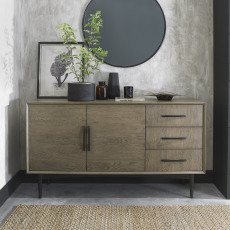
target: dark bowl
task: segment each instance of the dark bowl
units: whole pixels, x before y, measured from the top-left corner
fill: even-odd
[[[158,100],[165,101],[171,101],[173,99],[174,95],[160,94],[158,95],[154,95],[156,96]]]
[[[158,93],[154,92],[150,92],[146,95],[144,96],[154,96],[158,99],[156,100],[165,101],[170,101],[172,100],[174,96],[181,96],[181,95],[165,91],[166,92],[162,91],[164,92],[156,92]]]

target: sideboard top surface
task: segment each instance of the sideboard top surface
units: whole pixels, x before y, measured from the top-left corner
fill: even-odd
[[[190,98],[176,98],[171,101],[159,101],[156,99],[145,99],[145,101],[129,101],[115,102],[115,100],[113,99],[105,100],[85,101],[80,102],[78,101],[69,101],[66,99],[39,99],[32,101],[27,102],[27,104],[31,105],[34,104],[65,104],[69,105],[74,104],[81,105],[79,104],[96,105],[123,105],[121,104],[129,105],[134,104],[141,105],[161,104],[159,105],[167,104],[165,105],[182,104],[205,104],[205,102],[200,101],[196,99]]]

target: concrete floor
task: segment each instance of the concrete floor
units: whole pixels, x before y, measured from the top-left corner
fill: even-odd
[[[3,205],[0,209],[0,227],[5,220],[19,204],[39,204],[62,205],[66,204],[91,205],[141,205],[145,206],[150,205],[192,205],[215,204],[226,204],[230,205],[230,200],[226,200],[213,184],[195,184],[194,189],[194,199],[189,199],[189,185],[177,184],[71,184],[62,184],[52,183],[43,185],[43,199],[37,199],[37,184],[27,183],[29,184],[21,184],[15,192]]]

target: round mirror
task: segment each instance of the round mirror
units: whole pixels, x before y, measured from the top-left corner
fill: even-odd
[[[159,49],[165,37],[166,25],[165,17],[161,7],[156,0],[91,0],[85,11],[83,18],[83,26],[87,23],[91,13],[92,15],[97,11],[101,11],[103,22],[103,27],[101,30],[101,37],[100,42],[102,49],[108,51],[108,55],[105,59],[104,62],[110,65],[120,67],[129,67],[138,65],[150,59]],[[85,39],[87,35],[83,32]]]

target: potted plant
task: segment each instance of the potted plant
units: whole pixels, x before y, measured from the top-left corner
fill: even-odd
[[[68,83],[68,100],[73,101],[88,101],[95,100],[95,84],[93,83],[85,82],[85,78],[91,74],[93,74],[95,70],[98,70],[99,65],[103,63],[104,59],[107,55],[107,51],[101,49],[99,39],[101,38],[100,33],[100,29],[103,25],[103,21],[101,18],[101,12],[97,11],[95,14],[91,14],[87,24],[84,27],[84,32],[88,35],[86,39],[86,44],[81,47],[80,53],[75,53],[76,45],[78,44],[76,40],[75,29],[70,25],[66,23],[62,24],[59,24],[58,29],[60,37],[64,44],[66,45],[67,51],[66,53],[62,53],[62,61],[66,66],[67,72],[70,74],[74,74],[77,82]]]

